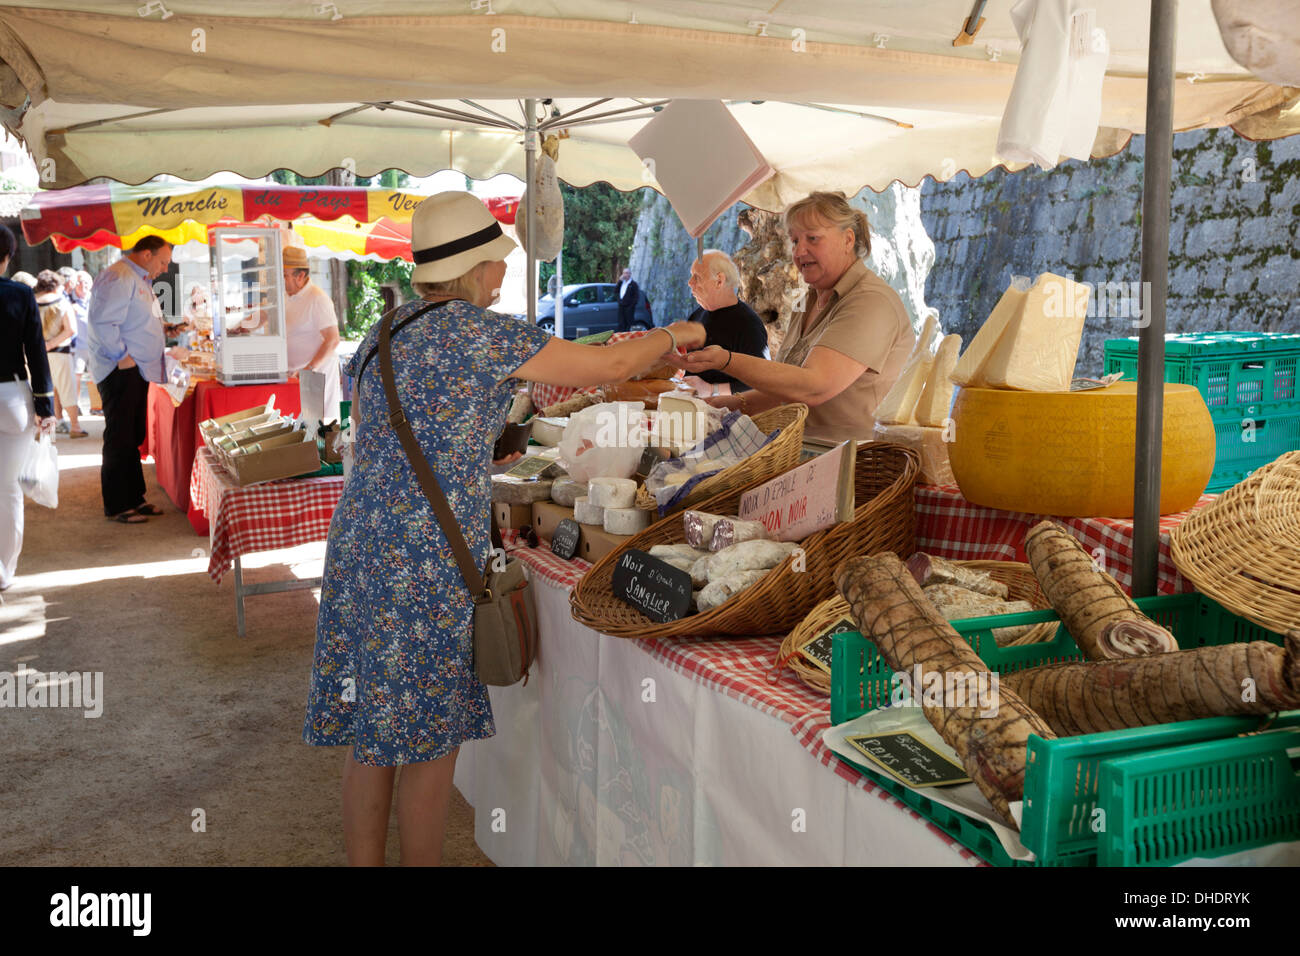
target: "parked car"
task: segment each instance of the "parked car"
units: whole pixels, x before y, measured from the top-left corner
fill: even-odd
[[[605,331],[619,331],[618,289],[617,282],[564,285],[564,338],[569,339]],[[537,326],[553,334],[555,333],[555,298],[549,293],[539,299],[537,309]],[[630,325],[631,329],[649,329],[655,327],[649,300],[644,291],[640,291],[639,301]]]

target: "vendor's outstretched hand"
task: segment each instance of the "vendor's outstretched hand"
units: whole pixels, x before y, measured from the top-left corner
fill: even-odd
[[[492,462],[494,466],[499,466],[512,463],[524,457],[524,452],[514,452],[501,459],[496,459]]]
[[[711,346],[689,352],[678,366],[692,374],[698,374],[699,372],[719,369],[728,363],[731,353],[726,349],[719,346]]]

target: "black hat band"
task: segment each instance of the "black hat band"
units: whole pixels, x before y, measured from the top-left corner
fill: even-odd
[[[413,262],[418,265],[445,259],[487,244],[504,235],[498,222],[494,221],[492,224],[472,234],[429,248],[413,251]]]

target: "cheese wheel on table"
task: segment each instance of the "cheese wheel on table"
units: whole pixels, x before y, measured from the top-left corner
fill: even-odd
[[[637,484],[634,480],[627,478],[595,477],[588,482],[588,501],[595,506],[608,509],[623,509],[630,508],[635,504]]]
[[[953,440],[949,447],[950,465],[963,496],[975,504],[1011,511],[1070,517],[1132,517],[1134,513],[1134,483],[1137,397],[1135,382],[1120,382],[1106,388],[1075,392],[1037,392],[963,387],[953,405]],[[1162,438],[1160,514],[1184,512],[1198,501],[1213,472],[1216,450],[1214,425],[1201,394],[1193,385],[1165,383]]]
[[[590,503],[588,496],[579,496],[574,499],[574,519],[581,524],[604,525],[604,508]]]
[[[603,527],[606,532],[619,535],[632,535],[648,528],[650,524],[651,512],[646,509],[633,507],[631,508],[605,508],[603,516]]]

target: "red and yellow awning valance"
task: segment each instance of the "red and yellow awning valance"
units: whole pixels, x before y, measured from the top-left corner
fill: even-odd
[[[176,245],[192,241],[206,242],[209,227],[275,219],[289,222],[308,246],[322,247],[338,253],[410,260],[411,215],[427,195],[395,189],[264,184],[197,186],[181,183],[140,185],[103,184],[39,193],[21,213],[23,234],[31,246],[49,239],[60,252],[113,246],[128,249],[146,235],[159,235]],[[484,201],[499,221],[512,225],[518,206],[518,198],[492,198]]]

